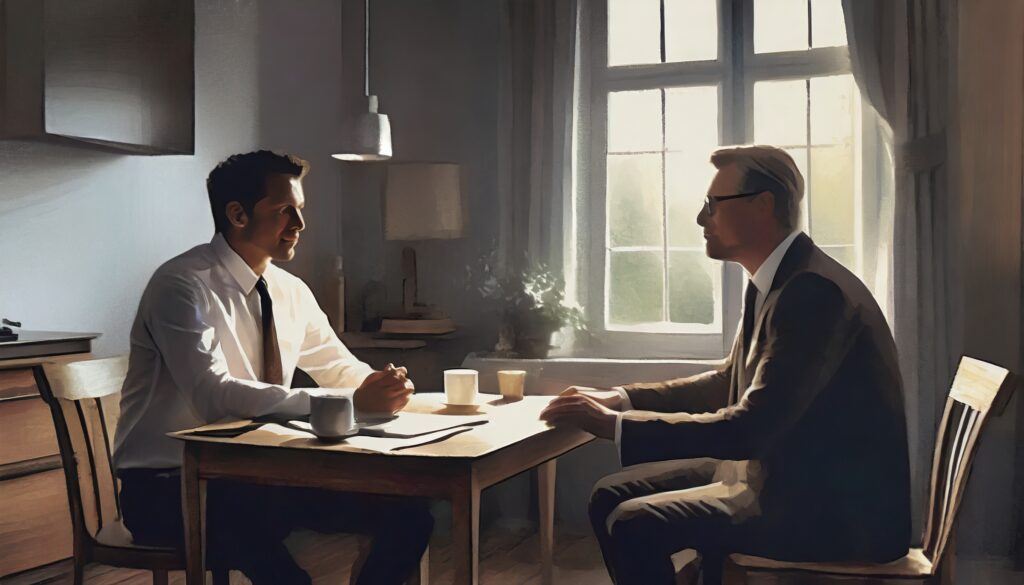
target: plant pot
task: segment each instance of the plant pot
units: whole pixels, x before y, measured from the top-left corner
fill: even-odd
[[[548,332],[546,336],[542,335],[538,336],[517,336],[514,347],[514,351],[522,357],[529,359],[542,359],[547,357],[551,346],[550,342],[552,332]]]

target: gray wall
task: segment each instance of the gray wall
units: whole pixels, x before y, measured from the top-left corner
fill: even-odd
[[[371,91],[379,97],[381,111],[389,116],[393,135],[394,161],[449,161],[461,164],[463,195],[468,204],[469,234],[465,239],[411,242],[417,253],[420,301],[438,306],[455,320],[460,329],[453,339],[427,349],[438,359],[438,367],[423,371],[409,370],[420,387],[440,388],[439,368],[456,367],[468,352],[492,348],[496,337],[496,316],[482,311],[478,296],[464,287],[465,266],[489,248],[497,233],[497,165],[496,161],[498,2],[474,0],[375,0],[371,7]],[[344,163],[343,168],[343,247],[345,254],[348,326],[353,328],[360,323],[362,289],[372,280],[380,282],[386,290],[387,306],[401,309],[401,249],[407,242],[386,242],[382,240],[381,203],[385,166],[377,163]],[[350,71],[361,72],[361,53],[347,51],[344,64]]]
[[[196,2],[196,151],[194,156],[125,156],[81,148],[29,142],[0,141],[0,316],[21,320],[26,328],[102,332],[93,349],[99,356],[127,352],[129,331],[140,294],[153,270],[163,261],[210,238],[213,231],[204,179],[216,163],[230,154],[263,146],[291,150],[310,159],[314,166],[306,185],[310,209],[307,233],[294,261],[285,267],[310,281],[315,293],[326,295],[328,274],[320,270],[336,254],[339,172],[322,146],[340,117],[340,10],[333,0],[303,0],[301,6],[282,0],[221,0]]]

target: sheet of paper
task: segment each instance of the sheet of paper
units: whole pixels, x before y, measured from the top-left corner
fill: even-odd
[[[441,441],[453,436],[472,430],[473,426],[464,426],[451,429],[447,429],[413,437],[391,437],[353,436],[334,444],[350,446],[366,451],[382,453],[399,450]],[[243,441],[248,437],[255,439],[261,435],[265,438],[269,435],[289,438],[302,439],[298,442],[289,442],[290,446],[302,448],[314,448],[324,446],[311,433],[295,427],[287,427],[274,423],[268,423],[239,437]]]
[[[445,415],[407,412],[400,412],[395,418],[381,423],[362,426],[359,431],[360,435],[367,436],[401,438],[407,438],[421,436],[443,430],[466,426],[477,426],[487,422],[486,416]]]

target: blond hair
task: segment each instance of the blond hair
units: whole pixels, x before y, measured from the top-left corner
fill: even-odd
[[[770,191],[774,196],[774,209],[776,218],[785,229],[793,230],[800,222],[800,203],[804,195],[804,178],[790,155],[780,148],[764,145],[722,147],[711,154],[710,162],[718,169],[731,164],[736,164],[742,174],[740,188],[741,192],[753,192]]]

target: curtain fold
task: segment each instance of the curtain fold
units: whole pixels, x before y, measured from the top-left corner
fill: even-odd
[[[573,126],[576,97],[575,70],[579,8],[579,0],[501,0],[498,144],[498,181],[500,218],[498,248],[498,258],[502,270],[509,272],[522,271],[530,262],[543,261],[556,270],[562,267],[567,234],[572,232],[570,217],[573,183]]]
[[[955,268],[957,264],[955,202],[949,187],[947,144],[949,69],[952,58],[948,36],[950,0],[843,0],[853,73],[864,97],[887,123],[891,148],[887,153],[893,171],[894,205],[892,290],[894,329],[905,386],[913,484],[915,534],[921,534],[935,433],[958,356],[959,298]]]

